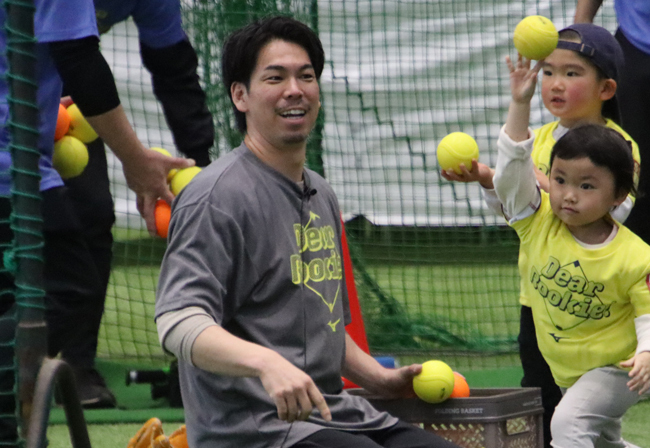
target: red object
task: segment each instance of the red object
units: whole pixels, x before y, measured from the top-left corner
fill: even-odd
[[[350,324],[346,326],[346,330],[359,347],[367,353],[370,353],[368,344],[356,287],[351,259],[347,242],[344,224],[342,219],[342,240],[343,262],[349,301],[349,306],[352,320]]]
[[[64,136],[66,135],[69,129],[71,120],[67,110],[62,104],[60,104],[58,113],[57,120],[54,137],[54,141],[58,141]]]
[[[457,372],[453,372],[455,380],[453,389],[450,398],[464,398],[470,396],[470,389],[468,384],[464,376]]]
[[[351,322],[346,327],[346,331],[359,347],[367,353],[370,353],[368,344],[356,287],[355,283],[351,258],[349,252],[343,219],[341,219],[342,227],[342,238],[341,242],[343,255],[343,262],[351,316]],[[343,377],[344,389],[353,388],[358,388],[359,386]]]
[[[171,207],[165,200],[159,199],[156,204],[155,209],[155,219],[156,231],[159,237],[166,239],[168,235],[168,231],[171,214]]]

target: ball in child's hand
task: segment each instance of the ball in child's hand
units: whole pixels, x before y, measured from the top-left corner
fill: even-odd
[[[470,171],[472,167],[472,160],[479,158],[479,149],[475,140],[468,134],[461,132],[453,132],[444,137],[438,145],[436,154],[440,168],[445,171],[452,169],[458,174],[462,174],[460,167],[461,162]]]
[[[453,372],[455,380],[453,389],[450,398],[465,398],[470,396],[470,389],[468,384],[464,376],[457,372]]]
[[[413,378],[413,387],[417,396],[424,401],[430,403],[439,403],[449,398],[453,390],[455,378],[452,370],[447,364],[442,361],[436,360],[431,360],[422,364],[422,372]]]
[[[513,38],[515,47],[520,54],[526,58],[532,60],[539,60],[543,59],[549,55],[556,49],[558,41],[558,33],[553,23],[545,17],[537,15],[525,17],[516,27]]]

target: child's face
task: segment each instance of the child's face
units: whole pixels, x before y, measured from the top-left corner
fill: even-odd
[[[614,206],[620,205],[625,198],[625,194],[619,195],[615,190],[615,177],[607,168],[595,165],[588,157],[568,160],[555,157],[551,169],[549,191],[552,210],[568,227],[575,234],[575,229],[586,229],[589,225],[599,222],[610,210]]]
[[[574,51],[563,49],[556,49],[543,61],[541,88],[543,102],[545,106],[554,116],[559,118],[562,125],[570,128],[580,123],[603,123],[601,113],[603,101],[610,98],[615,92],[615,82],[614,86],[614,92],[609,95],[609,86],[607,82],[614,83],[611,79],[598,79],[597,69],[582,58]]]

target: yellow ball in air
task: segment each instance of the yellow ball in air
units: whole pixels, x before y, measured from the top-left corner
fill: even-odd
[[[557,47],[559,37],[558,32],[552,22],[544,16],[534,15],[525,18],[515,27],[513,39],[515,47],[519,53],[527,59],[536,60],[540,60],[550,55]]]

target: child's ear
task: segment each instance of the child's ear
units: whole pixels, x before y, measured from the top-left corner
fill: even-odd
[[[609,78],[604,81],[600,94],[600,98],[603,102],[608,100],[612,98],[615,94],[617,89],[617,84],[615,80]]]

